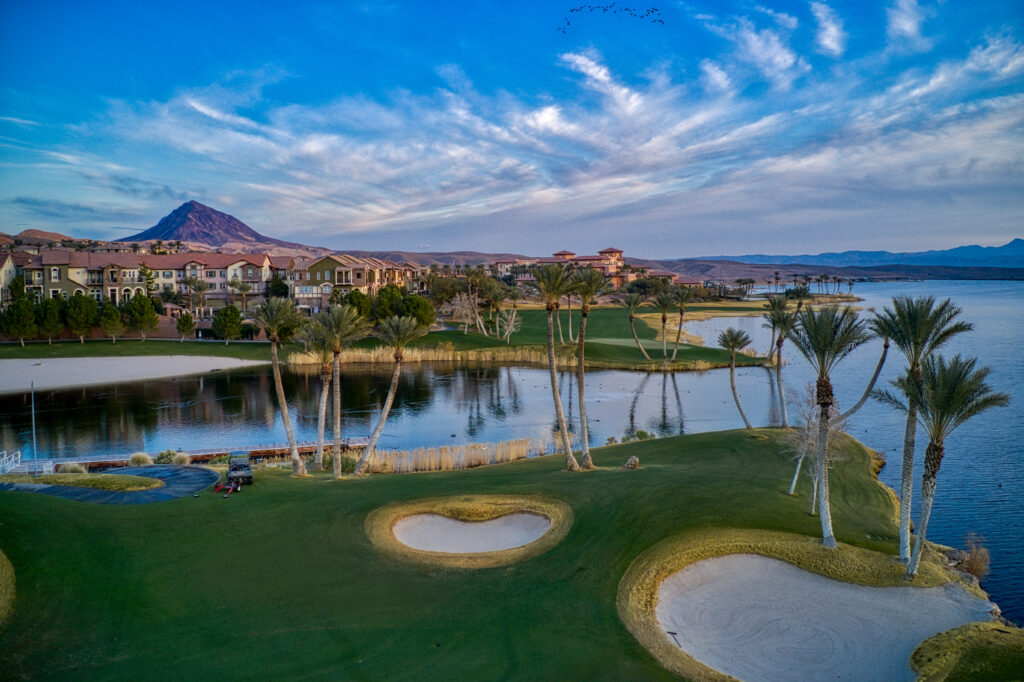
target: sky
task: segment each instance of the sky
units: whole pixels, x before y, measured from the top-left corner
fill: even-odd
[[[546,2],[99,2],[0,1],[0,232],[14,233],[31,228],[105,240],[132,235],[192,198],[231,214],[267,236],[340,249],[509,252],[541,256],[564,248],[583,254],[613,245],[632,256],[659,258],[760,253],[793,254],[854,249],[909,251],[1006,242],[1024,234],[1024,10],[1022,1],[660,2],[592,5]]]

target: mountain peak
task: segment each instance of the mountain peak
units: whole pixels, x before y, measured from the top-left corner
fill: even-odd
[[[158,222],[155,226],[135,235],[119,239],[120,242],[132,242],[152,240],[197,242],[213,246],[221,246],[229,242],[253,243],[255,245],[278,245],[287,246],[291,243],[263,236],[233,216],[222,212],[191,199],[177,208]]]

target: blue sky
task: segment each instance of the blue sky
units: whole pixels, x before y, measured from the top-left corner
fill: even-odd
[[[924,0],[700,3],[430,3],[28,2],[0,1],[0,232],[32,228],[111,239],[145,228],[189,198],[232,214],[266,235],[343,249],[476,250],[544,254],[565,247],[583,254],[612,244],[636,256],[661,257],[863,249],[918,250],[972,243],[995,245],[1024,234],[1024,15],[1020,2],[928,2]]]

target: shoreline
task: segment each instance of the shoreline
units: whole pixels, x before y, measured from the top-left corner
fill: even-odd
[[[0,395],[30,392],[30,382],[34,382],[36,390],[55,390],[122,383],[155,379],[164,379],[268,364],[270,362],[213,356],[170,355],[166,356],[114,356],[83,358],[0,359],[0,374],[3,378],[0,388]]]

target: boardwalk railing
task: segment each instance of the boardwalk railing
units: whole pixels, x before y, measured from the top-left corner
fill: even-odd
[[[9,453],[6,451],[0,451],[0,475],[8,473],[17,468],[21,461],[21,451],[16,451]]]

